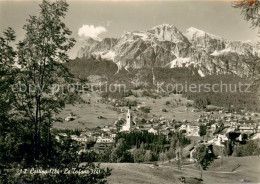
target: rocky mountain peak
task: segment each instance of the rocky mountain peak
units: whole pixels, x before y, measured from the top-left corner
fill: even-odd
[[[212,35],[214,34],[207,33],[204,31],[193,27],[189,27],[191,28],[188,28],[184,34],[189,40],[193,40],[197,38],[201,38],[210,37],[212,39],[218,39],[222,40],[224,39],[218,36]]]
[[[151,30],[147,31],[152,34],[160,41],[169,41],[177,43],[180,42],[188,42],[187,38],[184,36],[183,35],[175,26],[167,24],[164,24],[153,27]]]
[[[193,27],[189,27],[184,34],[187,38],[192,44],[194,46],[207,52],[207,53],[211,53],[215,51],[216,50],[220,50],[225,49],[226,40],[218,36],[211,34],[199,29]]]
[[[139,31],[125,32],[118,39],[114,38],[106,38],[102,40],[88,39],[78,53],[79,58],[85,57],[91,55],[99,55],[104,59],[112,60],[117,65],[119,70],[123,69],[127,70],[132,69],[158,67],[165,67],[176,68],[185,67],[197,69],[199,74],[203,76],[214,74],[234,74],[240,76],[248,76],[254,73],[258,69],[254,67],[255,58],[253,58],[256,53],[260,54],[257,45],[250,42],[230,41],[198,29],[193,27],[188,28],[185,33],[180,32],[175,26],[167,24],[163,24],[153,27],[152,29],[145,31]]]

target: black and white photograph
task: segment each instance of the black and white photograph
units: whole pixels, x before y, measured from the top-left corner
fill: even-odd
[[[0,0],[0,184],[260,184],[260,19],[260,0]]]

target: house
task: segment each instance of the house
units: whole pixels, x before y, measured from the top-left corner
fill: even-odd
[[[67,134],[65,133],[59,133],[59,134],[55,136],[55,139],[59,142],[60,142],[60,138],[63,137],[67,137]]]
[[[186,132],[187,128],[187,125],[183,124],[179,127],[179,131],[185,130]]]
[[[216,124],[212,124],[211,127],[211,131],[214,132],[216,131],[217,127],[217,125]]]
[[[228,141],[228,137],[224,134],[219,134],[217,135],[218,141],[221,143],[225,143],[223,142]]]
[[[225,132],[227,133],[232,132],[236,131],[235,130],[235,127],[230,127],[226,128]]]
[[[250,114],[255,117],[257,117],[259,115],[255,113]]]
[[[113,142],[113,138],[111,137],[106,137],[101,136],[97,137],[96,143],[112,143]]]
[[[260,132],[260,127],[259,125],[256,129],[257,132]]]
[[[92,136],[92,132],[88,131],[84,132],[84,133],[87,137],[91,137]]]
[[[186,131],[186,135],[189,136],[200,136],[199,133],[200,128],[199,127],[198,125],[184,124],[183,124],[179,127],[179,131]]]
[[[199,112],[199,110],[197,109],[192,109],[191,112]]]
[[[223,147],[225,142],[228,141],[228,137],[226,135],[222,134],[217,134],[215,138],[209,141],[208,142],[208,143],[212,143],[214,145]]]
[[[96,142],[94,145],[94,150],[99,153],[104,151],[106,148],[110,147],[114,140],[114,139],[112,136],[108,137],[104,137],[103,134],[102,135],[97,137]]]
[[[148,132],[149,133],[153,133],[151,134],[157,135],[158,133],[157,129],[156,131],[153,127],[149,129]]]
[[[200,127],[196,125],[192,125],[188,124],[187,127],[186,132],[187,130],[187,134],[185,135],[190,136],[200,136],[199,131],[200,131]]]
[[[235,129],[233,131],[238,128],[238,122],[234,121],[231,121],[230,124],[230,129]]]
[[[111,137],[111,138],[115,139],[116,135],[115,133],[110,135]]]
[[[77,141],[77,142],[86,143],[88,140],[89,139],[85,136],[81,136],[71,135],[71,139]]]
[[[106,148],[110,147],[112,143],[96,143],[94,146],[94,150],[99,153],[104,151]]]
[[[105,132],[110,132],[110,128],[107,126],[106,126],[101,129],[101,130]]]
[[[253,133],[254,133],[256,129],[255,130],[255,126],[250,124],[245,124],[245,123],[239,127],[239,131],[242,133],[250,133],[248,134]]]
[[[168,140],[168,135],[170,132],[170,131],[166,129],[163,129],[159,130],[160,135],[165,135]]]
[[[71,113],[65,118],[65,122],[66,120],[67,122],[72,121],[76,119],[76,117],[71,114],[73,113]]]

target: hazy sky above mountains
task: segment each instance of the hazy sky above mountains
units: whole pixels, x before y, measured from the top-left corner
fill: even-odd
[[[157,25],[165,23],[174,25],[181,31],[185,32],[186,29],[190,27],[194,27],[230,40],[248,40],[257,41],[257,30],[253,30],[250,28],[250,24],[245,21],[240,14],[240,10],[232,8],[230,2],[222,1],[180,1],[168,2],[164,1],[150,2],[120,2],[116,1],[110,2],[93,2],[69,1],[69,11],[65,20],[68,27],[73,31],[73,35],[78,41],[76,45],[72,50],[70,54],[71,58],[74,58],[81,45],[82,36],[90,35],[97,36],[102,38],[107,37],[120,37],[124,31],[143,31],[148,30]],[[22,27],[29,16],[29,14],[36,15],[38,11],[38,5],[39,1],[29,1],[21,2],[15,1],[9,2],[0,0],[0,30],[1,32],[9,26],[14,28],[17,34],[17,38],[18,40],[22,39],[24,33]]]

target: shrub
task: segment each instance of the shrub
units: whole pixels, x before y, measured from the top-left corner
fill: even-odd
[[[150,109],[151,111],[150,107],[148,107],[144,106],[140,108],[141,111],[145,113],[150,113]]]
[[[257,142],[250,140],[252,141],[249,141],[246,145],[238,146],[234,148],[233,156],[241,157],[248,156],[255,156],[260,154],[260,149],[257,143]]]

